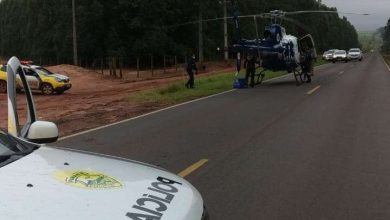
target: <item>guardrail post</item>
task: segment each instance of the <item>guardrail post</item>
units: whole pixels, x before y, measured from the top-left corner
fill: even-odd
[[[178,69],[177,64],[177,56],[174,57],[175,67],[175,71],[176,73]]]
[[[140,74],[140,59],[141,58],[137,57],[137,78],[139,78]]]
[[[151,59],[151,71],[153,77],[154,74],[154,58],[152,54]]]
[[[123,65],[123,58],[121,58],[123,57],[119,58],[119,74],[121,79],[123,79],[123,75],[122,71]]]
[[[164,64],[164,73],[166,73],[166,58],[165,54],[163,58],[164,60],[163,59]]]

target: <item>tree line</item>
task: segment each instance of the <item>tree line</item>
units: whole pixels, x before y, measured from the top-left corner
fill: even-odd
[[[382,51],[385,53],[389,54],[390,52],[390,19],[389,19],[386,26],[380,30],[382,32],[383,42]]]
[[[76,0],[76,10],[78,54],[84,59],[92,60],[96,58],[112,56],[123,57],[158,55],[188,55],[198,52],[198,24],[192,24],[176,27],[170,27],[174,25],[197,20],[201,17],[203,19],[223,17],[223,0],[147,0]],[[1,0],[0,5],[0,20],[1,26],[0,55],[4,57],[15,55],[20,57],[33,59],[44,58],[51,58],[63,62],[72,62],[72,5],[70,0]],[[287,33],[299,36],[309,33],[313,35],[319,51],[324,51],[331,48],[346,49],[359,46],[357,31],[345,17],[340,17],[336,14],[306,14],[290,17],[298,22],[283,21],[282,25],[286,27]],[[305,10],[338,10],[334,8],[330,8],[316,0],[239,0],[239,6],[240,14],[257,14],[277,9],[286,11]],[[223,48],[223,20],[213,22],[205,22],[203,26],[203,40],[205,57],[210,60],[220,57],[223,52],[216,49]],[[249,38],[256,38],[253,19],[242,19],[241,24],[242,37]],[[266,18],[258,21],[259,31],[270,22]],[[229,21],[229,38],[233,37],[232,23]],[[230,16],[231,7],[228,7]]]

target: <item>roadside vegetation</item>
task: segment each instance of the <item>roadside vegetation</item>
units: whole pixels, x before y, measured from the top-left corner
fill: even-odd
[[[361,43],[361,48],[364,53],[370,52],[370,51],[375,49],[377,47],[377,43],[376,34],[378,34],[378,32],[374,32],[375,31],[371,32],[358,32],[359,39],[360,45]]]
[[[389,19],[386,26],[383,28],[381,30],[383,40],[382,53],[384,58],[390,66],[390,19]]]
[[[195,89],[187,89],[184,85],[187,78],[183,78],[183,80],[177,81],[161,88],[154,89],[143,91],[138,92],[133,94],[129,97],[129,100],[136,103],[143,104],[149,103],[166,105],[179,103],[211,95],[230,90],[232,86],[235,75],[233,72],[211,76],[207,76],[201,77],[196,76],[195,85]],[[266,74],[265,80],[285,75],[285,72],[270,72]],[[244,77],[244,74],[242,74],[238,77]]]
[[[201,17],[206,18],[223,17],[223,1],[214,1],[172,0],[156,1],[134,0],[130,1],[106,0],[76,1],[78,58],[92,65],[99,65],[101,57],[118,57],[127,58],[123,61],[135,64],[137,56],[149,58],[151,54],[157,58],[166,55],[182,57],[198,53],[198,24],[168,28],[168,26],[197,20]],[[58,0],[54,1],[40,0],[1,0],[0,5],[1,20],[0,57],[15,56],[36,60],[54,60],[60,62],[71,62],[73,54],[72,49],[72,5],[70,0]],[[336,14],[308,14],[290,17],[305,25],[305,29],[288,22],[282,22],[289,34],[300,36],[311,33],[315,39],[318,51],[322,51],[332,48],[349,48],[358,46],[358,42],[356,30],[346,18],[341,18]],[[286,1],[274,0],[263,1],[255,0],[239,1],[240,14],[255,14],[277,9],[288,11],[303,10],[338,10],[327,6],[316,0],[290,0]],[[216,48],[223,48],[223,21],[205,23],[203,28],[204,54],[207,61],[222,59],[223,54]],[[241,24],[242,37],[250,39],[256,36],[253,19],[242,19]],[[269,19],[259,19],[258,27],[262,27],[269,24]],[[229,21],[229,36],[232,36],[232,25]],[[230,12],[230,1],[227,1]]]
[[[382,30],[382,35],[383,41],[382,52],[386,54],[390,54],[390,19],[389,19],[387,24]]]
[[[136,92],[130,95],[128,99],[131,103],[144,104],[167,105],[175,104],[211,95],[227,91],[232,89],[232,85],[235,78],[235,72],[230,72],[211,76],[196,76],[195,89],[187,89],[184,85],[187,79],[187,77],[160,88],[153,89]],[[280,71],[276,72],[267,72],[265,76],[264,80],[266,80],[282,76],[288,73],[285,71]],[[327,63],[324,61],[320,58],[318,58],[315,65],[317,66]],[[242,70],[238,78],[245,78],[245,70]]]
[[[390,55],[384,55],[384,58],[388,65],[390,65]]]

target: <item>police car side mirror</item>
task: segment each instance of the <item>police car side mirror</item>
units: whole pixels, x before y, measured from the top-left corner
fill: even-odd
[[[34,121],[30,126],[27,135],[27,140],[31,142],[40,144],[47,143],[52,143],[58,140],[59,133],[58,129],[55,123],[44,121]]]

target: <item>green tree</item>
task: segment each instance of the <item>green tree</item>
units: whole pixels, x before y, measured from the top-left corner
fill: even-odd
[[[77,40],[79,57],[90,62],[94,59],[109,56],[132,57],[137,56],[188,55],[192,53],[197,53],[198,43],[198,23],[175,27],[170,27],[173,25],[197,20],[200,8],[204,19],[223,17],[223,1],[207,0],[192,1],[188,0],[95,0],[76,0],[76,7],[78,36]],[[1,26],[0,51],[1,55],[6,57],[16,55],[23,58],[51,60],[53,62],[72,62],[72,16],[71,2],[67,0],[50,1],[46,0],[0,0]],[[282,24],[289,34],[301,36],[309,33],[313,35],[319,51],[331,48],[346,49],[359,46],[356,30],[346,18],[341,18],[336,14],[306,14],[290,17],[298,21],[294,23],[284,20]],[[239,0],[240,14],[257,14],[277,9],[286,11],[305,10],[338,10],[334,8],[330,8],[316,0]],[[204,22],[204,52],[206,59],[214,59],[222,54],[217,52],[216,47],[223,48],[223,21]],[[250,39],[256,37],[253,19],[241,19],[241,27],[242,37]],[[258,19],[258,28],[261,36],[264,26],[269,25],[269,19]],[[233,27],[229,21],[229,40],[233,35]]]
[[[389,19],[386,26],[382,31],[383,41],[382,51],[386,53],[390,53],[390,19]]]

